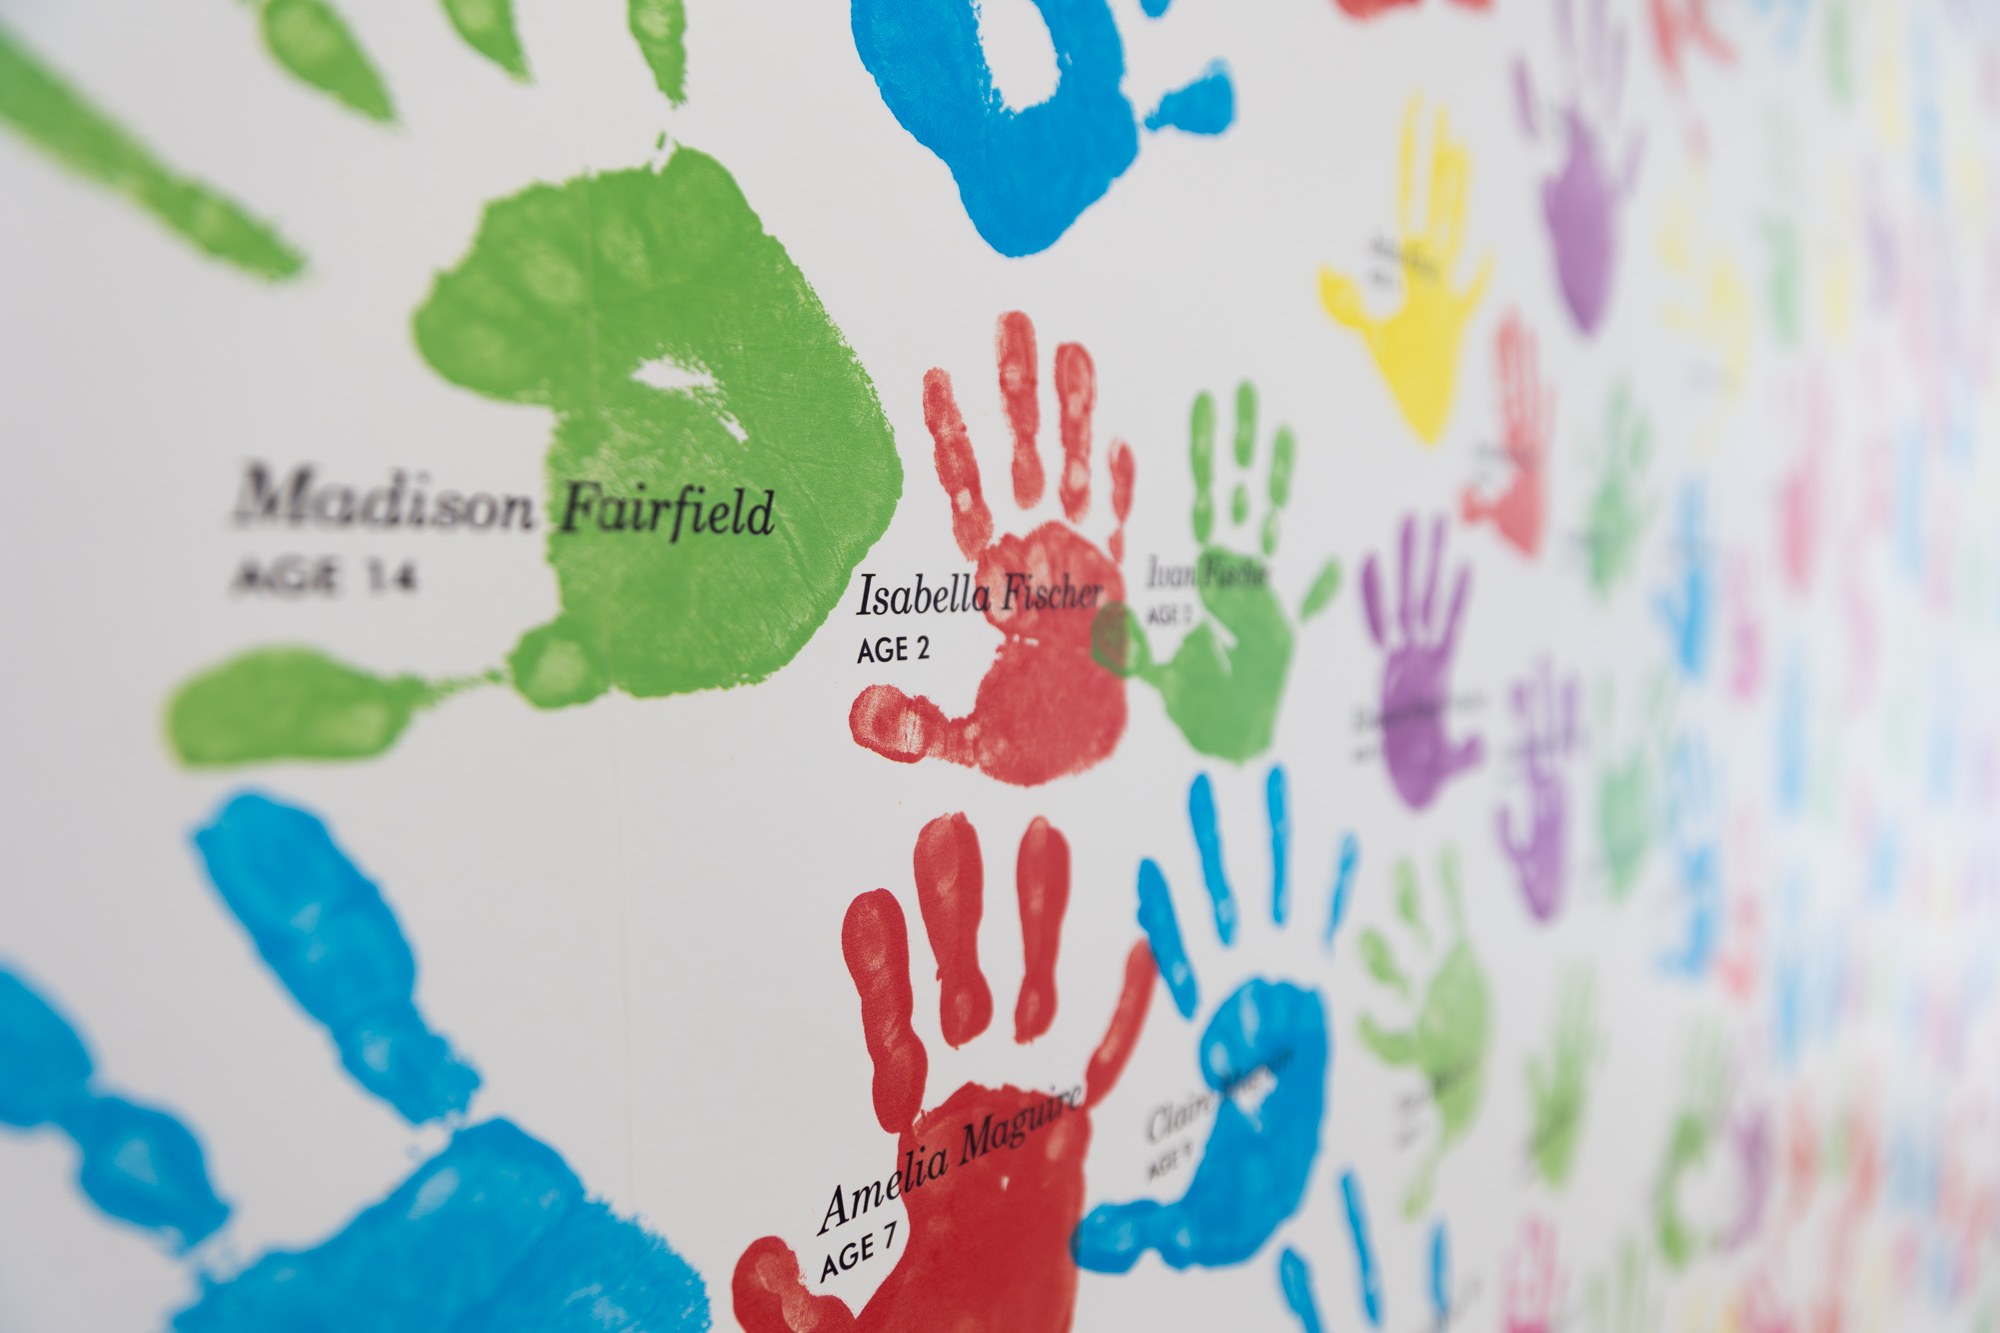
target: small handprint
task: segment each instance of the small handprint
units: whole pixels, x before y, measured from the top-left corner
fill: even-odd
[[[1504,805],[1495,814],[1500,846],[1513,865],[1523,898],[1535,920],[1546,923],[1559,912],[1563,903],[1567,870],[1568,795],[1563,769],[1581,741],[1577,719],[1577,679],[1572,676],[1558,682],[1547,659],[1542,660],[1534,675],[1514,683],[1512,705],[1523,729],[1523,767],[1529,790],[1529,806],[1525,829],[1516,837],[1513,808]]]
[[[1685,1269],[1698,1252],[1712,1244],[1716,1238],[1697,1228],[1683,1213],[1680,1189],[1685,1176],[1706,1162],[1723,1127],[1728,1100],[1730,1075],[1728,1056],[1719,1032],[1704,1026],[1691,1033],[1686,1049],[1681,1100],[1673,1116],[1652,1193],[1654,1237],[1663,1259],[1676,1272]]]
[[[1323,305],[1332,319],[1360,333],[1409,424],[1425,444],[1438,443],[1452,407],[1464,326],[1483,295],[1492,271],[1491,256],[1483,260],[1469,287],[1460,293],[1450,286],[1463,245],[1472,162],[1464,143],[1451,137],[1448,115],[1442,107],[1437,109],[1425,221],[1420,229],[1414,215],[1422,98],[1410,101],[1403,122],[1398,214],[1397,258],[1402,272],[1403,304],[1395,314],[1381,320],[1370,315],[1355,280],[1323,266],[1318,284]]]
[[[1669,81],[1678,87],[1684,83],[1686,52],[1698,49],[1718,64],[1734,64],[1734,50],[1716,30],[1709,11],[1711,0],[1647,0],[1656,55]]]
[[[457,1128],[480,1079],[427,1024],[413,1002],[415,959],[389,906],[312,813],[247,792],[233,798],[193,840],[214,885],[276,979],[333,1040],[349,1073],[412,1123],[445,1121],[455,1132],[400,1185],[314,1249],[267,1253],[239,1272],[200,1274],[201,1295],[171,1321],[176,1333],[263,1333],[278,1329],[487,1329],[568,1327],[585,1292],[591,1319],[603,1327],[696,1331],[710,1327],[702,1278],[658,1238],[594,1200],[558,1154],[502,1118]],[[194,1135],[170,1117],[90,1090],[90,1061],[74,1031],[27,988],[0,972],[0,1119],[16,1125],[52,1121],[76,1138],[83,1152],[82,1187],[103,1211],[190,1244],[217,1230],[229,1212],[214,1196]]]
[[[1532,1118],[1529,1154],[1535,1171],[1550,1189],[1563,1190],[1571,1174],[1587,1108],[1588,1078],[1591,1066],[1599,1059],[1602,1039],[1596,1023],[1594,979],[1588,969],[1576,969],[1565,977],[1560,994],[1555,1028],[1547,1057],[1531,1056],[1524,1065]]]
[[[1716,955],[1726,911],[1721,859],[1721,810],[1709,748],[1701,732],[1687,731],[1675,740],[1668,760],[1665,789],[1665,819],[1667,835],[1673,851],[1684,916],[1681,940],[1662,957],[1662,964],[1668,971],[1696,978],[1705,974]]]
[[[1217,1098],[1211,1129],[1193,1178],[1180,1200],[1165,1204],[1152,1200],[1097,1205],[1077,1228],[1071,1245],[1078,1265],[1091,1271],[1125,1273],[1151,1248],[1172,1268],[1238,1264],[1255,1255],[1301,1204],[1319,1144],[1331,1051],[1322,1001],[1317,989],[1252,977],[1218,1003],[1196,1047],[1202,1078]],[[1157,862],[1143,859],[1138,874],[1139,919],[1160,973],[1183,1019],[1193,1020],[1200,997],[1168,881]],[[1219,941],[1225,949],[1235,943],[1239,908],[1226,873],[1212,785],[1204,774],[1191,787],[1188,812]],[[1274,767],[1265,787],[1273,857],[1272,916],[1275,927],[1287,924],[1289,840],[1284,771]]]
[[[1446,519],[1441,515],[1434,519],[1427,572],[1420,574],[1416,565],[1416,516],[1408,515],[1401,524],[1396,633],[1393,643],[1384,621],[1380,575],[1376,555],[1370,554],[1363,570],[1363,605],[1368,627],[1377,646],[1385,650],[1380,717],[1384,756],[1392,783],[1407,806],[1420,810],[1430,805],[1445,782],[1480,761],[1484,753],[1481,737],[1473,736],[1455,744],[1446,739],[1445,717],[1450,701],[1448,677],[1456,647],[1459,622],[1470,588],[1470,566],[1459,568],[1442,627],[1436,625],[1436,595],[1443,568]],[[1412,587],[1421,580],[1421,592]]]
[[[1092,660],[1092,624],[1103,607],[1122,604],[1123,527],[1131,506],[1134,480],[1133,451],[1121,440],[1113,440],[1109,455],[1111,506],[1118,525],[1107,540],[1109,558],[1071,526],[1088,515],[1095,381],[1093,360],[1079,343],[1063,343],[1053,364],[1064,457],[1058,490],[1068,524],[1053,518],[1023,536],[995,536],[976,460],[949,374],[933,368],[924,381],[925,418],[934,442],[937,474],[950,503],[954,538],[963,556],[976,564],[975,587],[988,598],[985,616],[1004,636],[967,717],[949,718],[936,703],[888,685],[869,686],[856,697],[848,717],[855,742],[901,764],[931,757],[974,767],[1005,782],[1027,787],[1086,770],[1112,754],[1126,725],[1125,686],[1118,675]],[[1041,501],[1046,481],[1037,444],[1040,419],[1035,332],[1027,315],[1014,311],[1001,317],[996,340],[1000,393],[1013,434],[1012,486],[1015,502],[1026,511]]]
[[[756,1240],[741,1254],[731,1283],[735,1317],[748,1333],[810,1333],[814,1330],[990,1329],[1021,1333],[1064,1333],[1070,1325],[1078,1278],[1068,1247],[1084,1200],[1083,1168],[1091,1134],[1089,1109],[1114,1086],[1143,1028],[1157,969],[1144,941],[1126,959],[1122,995],[1078,1089],[1064,1094],[966,1083],[935,1108],[922,1110],[929,1058],[914,1028],[909,942],[903,907],[890,891],[878,888],[854,898],[842,923],[842,951],[859,998],[862,1033],[874,1070],[871,1096],[882,1130],[897,1137],[892,1175],[908,1213],[907,1239],[892,1270],[857,1316],[838,1296],[812,1294],[791,1248],[775,1235]],[[992,996],[975,951],[983,904],[983,866],[976,832],[963,813],[934,818],[920,833],[913,858],[919,906],[939,972],[941,1034],[955,1048],[981,1035],[992,1020]],[[1056,1017],[1054,966],[1070,884],[1069,844],[1045,819],[1036,818],[1024,833],[1016,863],[1025,969],[1015,1009],[1014,1040],[1025,1045],[1046,1033]],[[978,1237],[982,1262],[966,1263],[970,1237]]]
[[[1691,480],[1683,486],[1679,500],[1674,555],[1678,568],[1678,584],[1655,594],[1655,610],[1669,635],[1674,659],[1683,677],[1698,681],[1705,675],[1711,651],[1716,606],[1716,556],[1708,526],[1706,488],[1699,480]]]
[[[1517,312],[1510,310],[1496,336],[1497,373],[1502,387],[1503,448],[1513,471],[1506,490],[1496,499],[1488,499],[1469,485],[1461,492],[1461,516],[1467,524],[1491,520],[1503,538],[1531,560],[1538,553],[1544,528],[1548,486],[1547,463],[1553,429],[1554,391],[1540,380],[1536,339]]]
[[[1413,1009],[1412,1022],[1402,1029],[1385,1028],[1371,1015],[1363,1014],[1358,1028],[1363,1043],[1388,1065],[1412,1068],[1423,1077],[1439,1123],[1436,1137],[1403,1199],[1403,1214],[1413,1219],[1428,1205],[1442,1158],[1470,1128],[1482,1101],[1486,1061],[1492,1038],[1491,988],[1466,934],[1456,853],[1448,848],[1440,857],[1440,876],[1451,934],[1442,942],[1443,952],[1419,998],[1386,937],[1372,926],[1361,937],[1361,952],[1369,974]],[[1427,923],[1415,869],[1407,859],[1396,864],[1396,914],[1410,937],[1429,955],[1439,948]]]
[[[1556,113],[1564,132],[1568,155],[1559,173],[1542,182],[1543,212],[1555,254],[1559,283],[1566,305],[1585,336],[1596,332],[1607,305],[1616,259],[1619,208],[1636,186],[1643,140],[1637,130],[1624,140],[1620,163],[1614,168],[1611,157],[1619,119],[1626,68],[1625,27],[1607,17],[1605,0],[1586,0],[1580,47],[1571,0],[1560,0],[1555,7],[1559,47],[1569,74],[1571,96]],[[1536,96],[1528,65],[1518,59],[1514,68],[1518,112],[1529,138],[1539,140],[1546,115]]]
[[[1556,1233],[1553,1225],[1539,1217],[1524,1217],[1517,1240],[1509,1252],[1501,1289],[1502,1333],[1556,1333],[1563,1323],[1567,1277],[1561,1269]]]
[[[1133,109],[1121,88],[1126,73],[1121,36],[1107,0],[1034,0],[1054,49],[1058,78],[1053,94],[1032,106],[1015,110],[1000,95],[982,47],[977,6],[962,0],[852,0],[852,28],[858,54],[899,124],[950,168],[968,217],[983,239],[1002,255],[1018,257],[1046,250],[1133,163],[1140,147]],[[1189,84],[1164,96],[1144,121],[1148,130],[1170,127],[1201,135],[1221,134],[1234,120],[1234,89],[1226,66],[1217,61]],[[1157,19],[1169,8],[1165,0],[1146,0],[1145,13]]]
[[[1634,567],[1644,533],[1653,513],[1653,503],[1644,490],[1644,473],[1652,457],[1652,425],[1636,402],[1628,384],[1620,382],[1608,400],[1601,456],[1602,469],[1586,515],[1584,542],[1589,581],[1599,597],[1607,597]]]
[[[1098,662],[1127,677],[1135,677],[1159,690],[1169,716],[1196,752],[1242,763],[1269,748],[1294,645],[1294,630],[1271,584],[1264,560],[1276,554],[1282,511],[1290,499],[1297,444],[1289,426],[1278,427],[1271,445],[1267,492],[1269,506],[1260,529],[1261,560],[1215,543],[1215,405],[1207,391],[1195,399],[1191,419],[1191,463],[1196,489],[1192,530],[1202,549],[1196,565],[1197,592],[1206,616],[1187,633],[1171,661],[1157,664],[1138,614],[1120,603],[1101,612],[1094,631],[1093,654]],[[1255,459],[1258,397],[1246,381],[1236,395],[1233,453],[1238,469],[1248,469]],[[1327,606],[1338,591],[1341,573],[1337,560],[1326,562],[1305,596],[1299,618],[1302,624]],[[1239,480],[1230,494],[1230,525],[1242,529],[1251,517],[1249,485]]]
[[[1748,284],[1727,242],[1710,234],[1702,222],[1708,189],[1703,171],[1696,166],[1670,196],[1657,233],[1656,250],[1663,271],[1675,293],[1662,312],[1665,324],[1694,343],[1702,358],[1694,365],[1698,387],[1716,398],[1702,429],[1703,438],[1712,438],[1719,431],[1721,415],[1739,399],[1747,382],[1755,328],[1754,308]]]
[[[1664,1297],[1649,1250],[1640,1242],[1630,1237],[1620,1240],[1614,1260],[1603,1270],[1592,1273],[1585,1286],[1584,1326],[1588,1333],[1658,1333],[1664,1318]]]

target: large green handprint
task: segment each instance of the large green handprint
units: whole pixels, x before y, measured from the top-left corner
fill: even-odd
[[[1260,528],[1261,557],[1243,554],[1214,542],[1216,404],[1205,390],[1195,398],[1191,416],[1191,464],[1196,490],[1191,526],[1201,549],[1195,568],[1195,584],[1205,615],[1185,637],[1171,661],[1155,662],[1144,627],[1133,609],[1118,603],[1105,608],[1094,627],[1093,654],[1100,665],[1158,688],[1169,716],[1197,752],[1239,762],[1255,757],[1270,745],[1294,643],[1294,628],[1270,583],[1265,559],[1276,554],[1282,512],[1290,498],[1297,440],[1288,426],[1280,426],[1273,437],[1267,482],[1268,508]],[[1258,403],[1254,387],[1245,381],[1237,391],[1233,454],[1238,469],[1248,471],[1255,459]],[[1326,608],[1338,591],[1341,574],[1337,561],[1327,561],[1308,590],[1298,617],[1302,623]],[[1250,519],[1251,497],[1248,482],[1239,479],[1230,496],[1230,526],[1242,529]]]
[[[1439,1134],[1404,1199],[1404,1216],[1414,1217],[1428,1205],[1440,1159],[1469,1130],[1481,1103],[1492,1029],[1490,984],[1470,945],[1464,922],[1456,852],[1448,848],[1440,858],[1440,876],[1452,931],[1443,959],[1431,974],[1419,1004],[1411,982],[1383,933],[1373,927],[1363,933],[1359,946],[1369,974],[1408,1003],[1418,1004],[1414,1023],[1405,1029],[1388,1029],[1364,1013],[1358,1032],[1365,1045],[1387,1064],[1413,1068],[1425,1078],[1439,1119]],[[1410,934],[1427,953],[1436,947],[1426,922],[1415,869],[1406,858],[1396,865],[1396,913]]]

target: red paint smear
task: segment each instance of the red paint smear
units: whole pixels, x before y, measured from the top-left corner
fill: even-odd
[[[1516,312],[1509,312],[1496,337],[1496,357],[1502,390],[1504,447],[1514,470],[1508,489],[1496,500],[1485,499],[1468,486],[1461,496],[1462,517],[1469,523],[1491,519],[1503,538],[1531,560],[1537,555],[1545,523],[1547,457],[1553,425],[1554,399],[1552,390],[1539,379],[1537,341]]]
[[[900,903],[884,888],[859,895],[849,906],[842,927],[842,951],[860,1000],[863,1037],[874,1068],[873,1097],[878,1121],[886,1132],[896,1133],[908,1126],[920,1110],[927,1073],[927,1053],[911,1027],[913,1006],[906,924]]]
[[[1015,311],[1001,316],[996,333],[996,355],[1000,394],[1013,436],[1012,481],[1017,506],[1026,509],[1040,502],[1046,481],[1037,445],[1039,428],[1038,359],[1033,325],[1026,313]]]
[[[948,373],[935,368],[924,376],[925,418],[934,440],[937,473],[951,505],[954,538],[966,558],[977,561],[975,584],[991,599],[986,618],[1006,636],[979,688],[972,713],[954,719],[932,700],[884,684],[863,689],[850,708],[850,731],[857,743],[899,763],[932,758],[974,767],[1002,781],[1027,787],[1086,770],[1112,754],[1127,718],[1123,680],[1091,658],[1091,631],[1099,610],[1122,601],[1123,526],[1131,504],[1134,466],[1130,447],[1115,442],[1110,463],[1118,528],[1110,539],[1110,558],[1061,522],[1046,522],[1023,537],[1009,535],[996,543],[977,463]],[[1065,510],[1073,520],[1088,511],[1090,418],[1095,402],[1094,368],[1084,348],[1065,343],[1057,350],[1056,373],[1066,459],[1061,489]],[[996,339],[1002,395],[1015,431],[1017,494],[1024,478],[1017,456],[1039,422],[1033,406],[1033,329],[1025,314],[1004,315]],[[1026,576],[1036,589],[1096,589],[1088,602],[1032,609],[1009,602],[1009,575]]]
[[[964,422],[956,402],[949,374],[934,368],[924,378],[924,412],[927,426],[933,437],[936,472],[951,503],[953,535],[963,555],[975,560],[992,540],[993,525],[990,512],[984,500],[980,474]]]
[[[1055,359],[1055,375],[1060,417],[1060,429],[1065,461],[1058,491],[1065,515],[1072,522],[1080,522],[1088,512],[1090,486],[1091,418],[1095,405],[1095,367],[1087,351],[1078,343],[1059,344]]]
[[[1057,999],[1054,971],[1070,889],[1070,855],[1067,840],[1042,817],[1035,818],[1024,835],[1018,851],[1016,880],[1023,940],[1024,972],[1015,1010],[1015,1042],[1025,1045],[1046,1033],[1054,1021]]]
[[[984,1032],[991,1022],[993,1007],[991,991],[979,965],[977,934],[983,910],[983,865],[976,831],[963,813],[934,818],[920,832],[912,858],[920,908],[938,969],[941,1031],[947,1044],[956,1049]]]

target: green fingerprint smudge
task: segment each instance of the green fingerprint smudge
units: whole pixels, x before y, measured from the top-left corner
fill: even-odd
[[[207,185],[177,175],[118,124],[32,54],[5,25],[0,25],[0,117],[26,139],[72,172],[122,194],[203,252],[268,281],[296,276],[304,267],[305,257],[270,226],[250,216],[237,203]]]

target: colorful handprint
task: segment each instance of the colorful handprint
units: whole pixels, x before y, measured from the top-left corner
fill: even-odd
[[[1145,1200],[1095,1206],[1077,1228],[1072,1245],[1077,1264],[1091,1271],[1125,1273],[1150,1249],[1172,1267],[1237,1265],[1255,1255],[1300,1205],[1319,1147],[1331,1051],[1322,999],[1315,988],[1252,977],[1218,1003],[1196,1046],[1202,1077],[1215,1098],[1210,1135],[1184,1196],[1171,1204]],[[1138,877],[1139,917],[1160,973],[1183,1019],[1193,1020],[1199,1001],[1198,986],[1165,873],[1150,857],[1141,862]],[[1239,907],[1226,872],[1212,784],[1204,774],[1190,787],[1189,816],[1218,940],[1225,949],[1235,944]],[[1272,916],[1275,927],[1287,924],[1289,833],[1284,771],[1274,767],[1265,787],[1274,862]]]
[[[1553,431],[1554,391],[1540,380],[1536,340],[1516,311],[1509,311],[1496,336],[1497,374],[1501,384],[1503,428],[1502,446],[1513,471],[1505,491],[1496,498],[1487,498],[1468,485],[1461,493],[1461,516],[1467,524],[1491,520],[1502,537],[1531,560],[1538,554],[1544,528],[1548,483],[1548,455]]]
[[[393,1191],[314,1249],[268,1253],[229,1277],[203,1274],[199,1299],[171,1321],[175,1333],[265,1333],[273,1329],[367,1328],[399,1333],[446,1329],[552,1328],[574,1320],[580,1292],[598,1327],[696,1331],[710,1327],[707,1300],[699,1275],[657,1237],[593,1199],[557,1153],[504,1119],[459,1127]],[[250,792],[234,797],[194,839],[212,882],[270,970],[306,1013],[326,1028],[356,1082],[415,1124],[463,1114],[480,1080],[428,1026],[412,1001],[415,960],[392,910],[313,814]],[[0,972],[0,1120],[19,1125],[54,1121],[81,1146],[83,1190],[105,1212],[189,1244],[217,1230],[229,1212],[215,1197],[193,1134],[170,1117],[90,1090],[90,1061],[73,1029],[17,981]]]
[[[1004,636],[967,717],[950,718],[932,700],[881,684],[862,690],[850,708],[849,725],[855,742],[899,763],[935,758],[967,765],[1014,785],[1035,785],[1090,768],[1113,753],[1126,723],[1125,686],[1118,675],[1092,659],[1092,625],[1102,607],[1123,603],[1123,527],[1133,499],[1133,451],[1120,439],[1109,450],[1112,509],[1118,525],[1107,540],[1108,557],[1072,527],[1088,514],[1095,382],[1093,361],[1081,344],[1063,343],[1055,352],[1054,367],[1064,458],[1058,492],[1068,524],[1052,518],[1022,537],[995,534],[968,432],[948,373],[937,368],[924,381],[925,418],[934,441],[937,475],[951,505],[953,535],[964,558],[976,562],[975,587],[987,594],[986,617]],[[996,342],[1000,392],[1014,436],[1012,488],[1017,505],[1028,510],[1042,499],[1045,481],[1037,443],[1040,418],[1035,335],[1027,315],[1015,311],[1001,317]],[[1067,588],[1097,591],[1033,604],[1037,590],[1060,593]]]
[[[1566,976],[1560,990],[1555,1028],[1547,1057],[1529,1056],[1524,1068],[1533,1122],[1528,1154],[1538,1176],[1553,1190],[1565,1188],[1573,1169],[1587,1107],[1589,1072],[1600,1056],[1602,1038],[1596,1023],[1594,979],[1588,969],[1576,969]]]
[[[1369,974],[1412,1009],[1412,1022],[1402,1029],[1385,1028],[1371,1015],[1363,1014],[1358,1027],[1362,1042],[1380,1059],[1392,1066],[1411,1068],[1421,1075],[1438,1118],[1438,1132],[1403,1200],[1403,1216],[1414,1219],[1429,1204],[1441,1159],[1468,1132],[1481,1104],[1493,1026],[1490,982],[1473,951],[1465,928],[1456,853],[1448,848],[1440,858],[1440,876],[1451,934],[1442,941],[1434,940],[1425,916],[1415,868],[1407,859],[1396,865],[1396,915],[1407,933],[1428,955],[1444,949],[1419,997],[1384,934],[1371,926],[1361,937],[1361,952]]]
[[[1457,644],[1459,624],[1470,589],[1471,568],[1459,568],[1441,627],[1436,620],[1436,594],[1443,569],[1446,520],[1441,514],[1433,522],[1428,568],[1420,574],[1416,564],[1416,516],[1408,515],[1401,524],[1396,623],[1386,627],[1377,557],[1371,553],[1363,570],[1364,613],[1373,640],[1385,653],[1380,716],[1383,750],[1392,784],[1408,807],[1421,810],[1433,803],[1444,783],[1481,760],[1484,742],[1477,735],[1453,744],[1445,734],[1445,717],[1450,704],[1449,674]]]
[[[897,1139],[892,1177],[908,1211],[908,1238],[893,1269],[857,1316],[839,1297],[812,1295],[793,1251],[775,1235],[752,1242],[736,1264],[732,1287],[734,1315],[747,1333],[812,1333],[816,1330],[986,1329],[1025,1333],[1062,1333],[1069,1328],[1078,1280],[1069,1245],[1084,1199],[1083,1166],[1091,1135],[1089,1109],[1114,1086],[1143,1028],[1157,970],[1143,940],[1127,956],[1122,995],[1078,1089],[1066,1094],[966,1083],[938,1106],[922,1110],[929,1058],[911,1023],[914,1005],[905,914],[895,894],[879,888],[854,898],[843,921],[842,951],[859,997],[862,1032],[874,1070],[872,1093],[877,1122]],[[983,903],[983,869],[976,832],[963,814],[933,819],[920,833],[913,859],[919,906],[939,969],[941,1026],[946,1042],[955,1048],[981,1035],[990,1023],[993,1002],[975,950]],[[1024,946],[1024,974],[1015,1011],[1015,1041],[1026,1044],[1047,1032],[1057,1014],[1053,970],[1070,883],[1069,844],[1046,820],[1036,818],[1023,836],[1016,867]],[[967,1264],[965,1247],[977,1240],[982,1262]]]
[[[1589,583],[1600,597],[1607,597],[1635,566],[1644,532],[1652,517],[1653,505],[1644,490],[1644,473],[1652,457],[1652,425],[1636,402],[1627,383],[1618,384],[1607,403],[1599,480],[1592,494],[1585,518],[1584,543]]]
[[[983,239],[1003,256],[1018,257],[1048,249],[1136,158],[1139,146],[1133,108],[1120,88],[1126,73],[1122,40],[1107,0],[1034,0],[1054,48],[1059,75],[1054,94],[1030,107],[1012,109],[1000,94],[982,48],[977,7],[966,0],[852,0],[852,28],[858,53],[897,122],[950,168],[968,218]],[[1234,119],[1234,89],[1226,67],[1217,61],[1184,88],[1166,94],[1144,123],[1150,131],[1170,126],[1196,134],[1220,134]],[[1157,19],[1168,6],[1148,4],[1146,13]]]
[[[1513,808],[1504,805],[1495,813],[1499,843],[1514,868],[1524,902],[1537,922],[1549,922],[1563,906],[1567,867],[1568,792],[1563,770],[1581,740],[1577,720],[1577,680],[1572,676],[1558,682],[1546,658],[1533,675],[1514,684],[1511,703],[1524,732],[1520,750],[1529,798],[1525,828],[1516,836]]]
[[[1555,11],[1559,47],[1570,76],[1571,96],[1554,115],[1563,126],[1567,155],[1560,172],[1542,182],[1543,213],[1555,255],[1558,280],[1567,307],[1583,334],[1595,334],[1604,315],[1616,266],[1619,208],[1636,186],[1643,140],[1637,131],[1624,140],[1617,164],[1613,163],[1626,69],[1625,27],[1607,17],[1605,0],[1585,0],[1580,48],[1572,0],[1558,0]],[[1514,69],[1518,112],[1528,137],[1539,141],[1547,114],[1536,97],[1529,66],[1518,59]]]
[[[1693,978],[1704,976],[1718,951],[1725,912],[1721,857],[1721,809],[1714,766],[1706,740],[1699,731],[1686,731],[1674,740],[1667,766],[1665,789],[1665,820],[1667,836],[1673,852],[1684,917],[1680,939],[1660,960],[1668,971]]]
[[[1356,281],[1327,267],[1320,270],[1319,287],[1322,304],[1334,320],[1360,333],[1409,424],[1424,443],[1434,445],[1441,439],[1453,402],[1464,326],[1482,298],[1492,270],[1491,256],[1483,260],[1468,289],[1453,290],[1453,277],[1463,246],[1472,163],[1466,146],[1451,137],[1448,113],[1441,107],[1437,110],[1425,218],[1420,228],[1415,215],[1422,99],[1416,96],[1408,105],[1403,122],[1397,220],[1397,253],[1403,277],[1403,304],[1394,315],[1379,319],[1369,314]]]
[[[1524,1218],[1516,1241],[1509,1251],[1501,1287],[1501,1333],[1554,1333],[1563,1325],[1567,1278],[1561,1268],[1556,1233],[1552,1223],[1533,1216]]]
[[[1691,480],[1683,485],[1679,498],[1674,555],[1679,572],[1676,584],[1656,593],[1654,608],[1670,639],[1674,661],[1685,678],[1696,682],[1705,676],[1711,652],[1717,600],[1716,554],[1708,525],[1706,487],[1700,480]]]
[[[1116,604],[1099,614],[1092,651],[1099,663],[1157,688],[1170,717],[1196,752],[1240,762],[1262,753],[1271,742],[1294,644],[1294,630],[1271,584],[1264,560],[1214,543],[1216,414],[1213,398],[1205,391],[1195,399],[1191,419],[1191,465],[1195,483],[1193,532],[1202,549],[1193,574],[1205,616],[1187,633],[1171,661],[1155,662],[1143,623],[1132,609]],[[1297,443],[1289,427],[1279,426],[1272,441],[1267,490],[1269,507],[1260,529],[1260,548],[1265,559],[1276,554],[1282,512],[1290,498]],[[1256,450],[1257,396],[1247,381],[1237,391],[1233,454],[1239,470],[1251,467]],[[1341,575],[1338,561],[1327,561],[1307,591],[1298,617],[1302,623],[1324,609],[1337,593]],[[1251,507],[1249,486],[1240,480],[1231,493],[1229,522],[1238,529],[1248,524]]]

